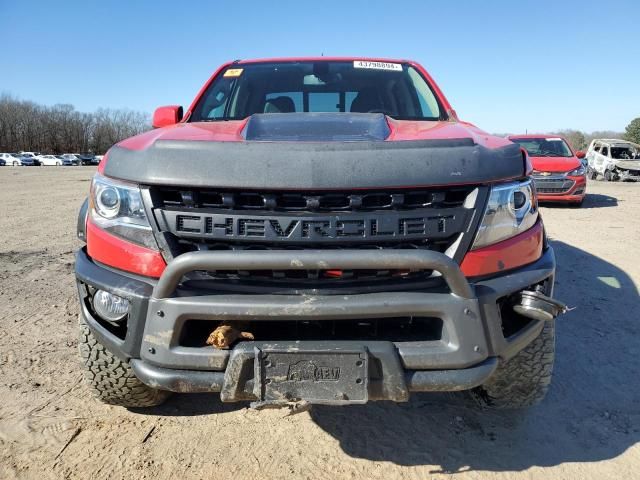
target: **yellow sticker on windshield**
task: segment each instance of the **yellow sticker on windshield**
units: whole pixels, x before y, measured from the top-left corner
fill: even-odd
[[[226,70],[223,76],[224,77],[238,77],[242,74],[243,70],[242,68],[237,68],[235,69],[230,69]]]

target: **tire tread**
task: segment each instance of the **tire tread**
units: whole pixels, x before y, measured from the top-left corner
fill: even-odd
[[[472,391],[474,396],[482,405],[502,409],[525,408],[539,403],[544,399],[551,383],[555,354],[555,322],[546,322],[539,336],[531,343],[510,360],[500,364],[495,374],[484,384]]]
[[[154,389],[142,383],[134,374],[129,364],[121,360],[106,349],[93,335],[84,320],[80,317],[79,351],[84,367],[84,373],[85,379],[96,397],[106,404],[135,408],[156,406],[161,404],[170,396],[169,392]]]

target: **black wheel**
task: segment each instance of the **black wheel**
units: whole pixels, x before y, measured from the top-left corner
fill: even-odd
[[[134,374],[128,363],[122,361],[106,349],[93,335],[81,315],[80,318],[79,350],[85,369],[85,378],[93,392],[103,403],[133,408],[158,406],[163,403],[169,396],[169,392],[153,389],[142,383]]]
[[[471,392],[481,405],[501,409],[511,409],[528,407],[536,404],[543,400],[551,382],[555,353],[555,321],[545,323],[544,327],[539,336],[524,349],[508,361],[500,364],[494,375],[484,384]]]
[[[614,171],[610,170],[606,170],[604,174],[604,177],[605,181],[613,182],[618,180],[618,176]]]
[[[589,173],[589,178],[592,180],[596,180],[598,176],[598,173],[594,170],[590,170]]]

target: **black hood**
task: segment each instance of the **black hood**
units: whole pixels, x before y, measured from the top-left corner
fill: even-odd
[[[512,144],[493,149],[477,144],[470,138],[460,139],[401,141],[311,142],[259,141],[223,142],[173,140],[156,140],[145,150],[131,150],[116,146],[110,150],[104,173],[108,176],[141,184],[254,189],[336,189],[426,186],[457,184],[478,184],[523,177],[524,173],[524,162],[519,146]]]

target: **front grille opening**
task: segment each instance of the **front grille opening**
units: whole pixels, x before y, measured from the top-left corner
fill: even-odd
[[[209,192],[203,191],[205,192],[199,192],[199,199],[198,197],[199,202],[202,206],[211,208],[212,207],[223,207],[223,198],[221,193],[213,192]]]
[[[382,340],[396,342],[421,341],[437,341],[442,339],[443,323],[442,319],[431,317],[393,317],[378,319],[282,321],[262,320],[246,322],[238,322],[241,330],[251,332],[257,341],[291,341],[300,340],[311,341],[334,340]],[[221,322],[213,320],[187,320],[183,326],[180,337],[180,346],[189,347],[205,347],[207,338]]]
[[[391,194],[385,193],[374,193],[366,195],[362,198],[362,204],[363,208],[368,209],[381,209],[391,207],[393,199]]]
[[[237,195],[237,203],[244,208],[252,209],[257,208],[261,208],[265,207],[266,203],[266,197],[257,193],[242,193]]]
[[[504,297],[498,300],[498,304],[502,321],[502,332],[505,338],[507,338],[517,333],[534,321],[528,317],[519,314],[513,310],[512,306],[516,300],[516,299],[510,296],[508,297]]]
[[[153,187],[153,193],[159,207],[216,208],[234,210],[262,210],[282,212],[311,212],[391,210],[409,210],[419,208],[441,208],[462,206],[467,196],[475,187],[454,187],[446,189],[431,188],[399,190],[340,191],[278,192],[215,190],[211,189],[191,190],[184,190],[168,187]]]
[[[221,280],[241,280],[268,281],[279,280],[288,281],[292,280],[309,281],[315,281],[322,280],[323,285],[327,285],[332,282],[337,283],[356,280],[361,281],[391,279],[395,280],[425,278],[433,275],[431,270],[424,271],[400,270],[396,269],[378,270],[373,269],[351,270],[335,269],[331,270],[229,270],[203,271],[210,279]]]
[[[328,286],[353,281],[359,282],[366,281],[397,281],[404,282],[425,280],[434,273],[430,270],[367,269],[355,270],[339,270],[222,270],[201,272],[211,280],[241,282],[281,282],[300,281],[307,286],[314,285]],[[352,245],[345,244],[339,245],[332,244],[324,245],[283,245],[222,242],[197,242],[184,239],[176,239],[181,252],[198,251],[206,250],[210,251],[276,250],[301,250],[307,248],[317,248],[329,250],[350,248],[379,250],[394,249],[424,249],[444,253],[453,240],[448,238],[437,241],[424,241],[391,243],[387,245],[356,244]]]
[[[417,208],[424,207],[428,206],[433,203],[434,199],[444,199],[444,195],[440,194],[436,194],[428,192],[412,192],[405,195],[405,205],[412,208]]]
[[[279,197],[280,207],[286,210],[305,210],[307,203],[305,198],[303,195],[293,194],[284,194]]]
[[[339,210],[349,208],[351,204],[350,199],[348,195],[344,195],[338,194],[333,195],[329,194],[323,196],[318,199],[318,204],[319,208],[327,210]]]

